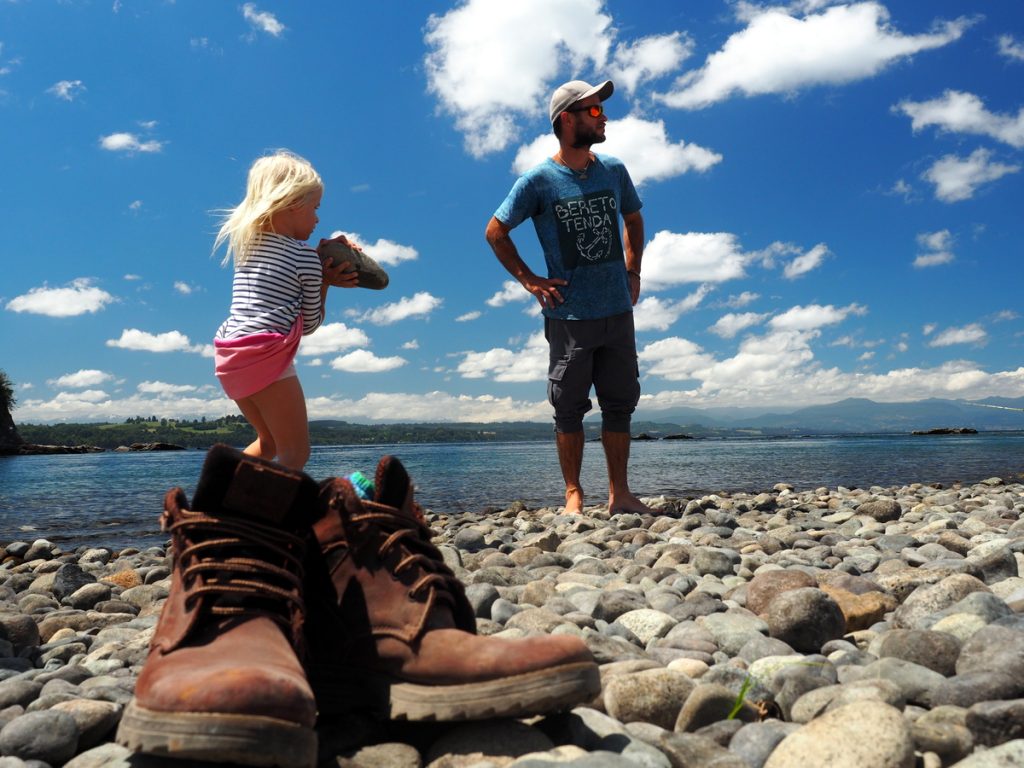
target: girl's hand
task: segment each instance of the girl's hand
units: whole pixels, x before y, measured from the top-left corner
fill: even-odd
[[[318,249],[326,243],[331,242],[338,242],[351,248],[358,251],[364,250],[357,244],[348,240],[344,234],[342,234],[330,239],[321,239],[318,244],[317,249]]]
[[[325,284],[337,287],[352,288],[358,286],[358,274],[354,269],[351,263],[347,261],[343,261],[334,266],[323,263],[323,279]],[[347,239],[343,234],[331,239],[321,239],[317,248],[318,252],[325,243],[332,242],[339,242],[357,251],[363,251],[360,247]]]
[[[337,287],[348,288],[352,288],[358,286],[358,273],[353,269],[349,261],[343,261],[332,267],[325,263],[323,266],[323,279],[326,284]]]

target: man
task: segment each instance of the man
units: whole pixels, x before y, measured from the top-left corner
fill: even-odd
[[[640,392],[632,309],[639,297],[644,229],[640,201],[626,168],[618,159],[592,154],[590,146],[604,141],[607,118],[602,105],[614,92],[611,80],[596,86],[575,79],[558,87],[550,100],[549,117],[560,147],[556,154],[520,177],[487,226],[486,237],[502,265],[539,301],[545,320],[545,335],[549,343],[548,397],[553,407],[558,456],[565,484],[566,514],[580,514],[585,503],[580,478],[584,442],[583,417],[591,408],[590,389],[593,384],[602,414],[602,439],[608,470],[610,511],[651,511],[629,489],[627,478],[631,420]],[[532,218],[545,255],[548,277],[537,276],[523,261],[508,233],[528,218]],[[622,237],[619,233],[619,214],[623,221]]]

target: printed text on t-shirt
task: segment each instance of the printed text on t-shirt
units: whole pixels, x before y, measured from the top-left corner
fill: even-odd
[[[567,269],[574,269],[578,266],[587,266],[623,258],[618,226],[618,205],[616,199],[609,189],[580,196],[559,199],[553,203],[561,251]]]

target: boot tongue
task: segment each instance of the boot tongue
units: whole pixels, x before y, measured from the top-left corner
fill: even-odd
[[[379,462],[376,474],[375,484],[376,502],[402,510],[407,500],[411,498],[411,481],[409,475],[399,460],[393,456],[384,456]]]
[[[295,504],[301,494],[311,495],[309,507],[315,497],[316,485],[303,474],[243,453],[226,445],[215,445],[208,453],[193,500],[193,509],[259,520],[276,525],[284,523],[291,512],[305,506]]]

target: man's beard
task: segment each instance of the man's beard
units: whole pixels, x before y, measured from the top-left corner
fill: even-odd
[[[579,124],[576,128],[574,138],[572,145],[573,148],[583,148],[588,147],[594,144],[604,142],[606,137],[598,132],[596,128],[592,128],[583,124]]]

